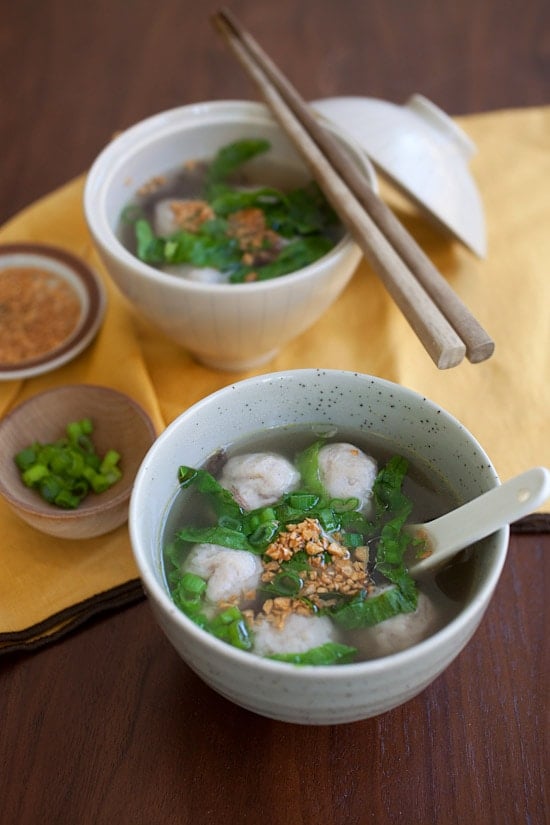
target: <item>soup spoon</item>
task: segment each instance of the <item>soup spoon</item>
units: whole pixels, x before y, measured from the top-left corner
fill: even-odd
[[[407,568],[411,576],[416,576],[440,566],[458,552],[512,522],[530,513],[550,496],[550,470],[543,467],[535,467],[494,488],[450,512],[425,524],[408,525],[406,529],[416,538],[426,541],[427,555],[419,559],[415,559]]]

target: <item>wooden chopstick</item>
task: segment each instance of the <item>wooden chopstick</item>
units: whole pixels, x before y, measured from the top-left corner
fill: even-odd
[[[250,52],[233,19],[229,20],[227,12],[220,12],[214,17],[214,22],[241,63],[258,88],[272,112],[296,147],[310,171],[381,279],[436,365],[442,370],[458,365],[463,360],[466,348],[464,343],[379,229],[357,199],[348,183],[338,173],[304,126],[289,108],[274,85],[265,73],[263,67]]]
[[[492,354],[495,345],[390,210],[373,192],[330,134],[319,122],[313,112],[251,36],[241,27],[227,10],[220,10],[213,18],[214,23],[260,91],[272,112],[295,145],[315,178],[409,322],[437,366],[442,369],[455,366],[462,361],[465,353],[472,362],[484,360]]]
[[[361,204],[413,273],[466,344],[466,354],[470,361],[479,362],[491,356],[494,350],[494,342],[470,312],[390,209],[376,194],[342,151],[333,137],[322,125],[311,108],[300,96],[292,85],[249,33],[242,28],[226,9],[219,13],[224,22],[240,40],[267,76],[287,104],[350,187]]]

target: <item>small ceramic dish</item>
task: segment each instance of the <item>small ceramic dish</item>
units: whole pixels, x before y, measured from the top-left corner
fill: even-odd
[[[62,249],[48,245],[22,242],[0,245],[0,380],[10,380],[27,378],[51,371],[73,359],[89,345],[98,331],[103,319],[106,302],[105,290],[97,274],[81,259]]]
[[[102,535],[122,525],[127,519],[130,494],[138,467],[155,438],[155,429],[149,417],[137,403],[125,394],[107,387],[82,384],[58,387],[36,395],[16,407],[0,423],[0,494],[15,513],[28,524],[42,532],[62,538],[77,540]],[[91,418],[93,426],[92,439],[97,453],[102,457],[110,448],[120,453],[120,468],[123,476],[109,489],[99,494],[89,493],[75,510],[66,510],[45,502],[37,491],[24,484],[14,460],[16,454],[34,442],[49,444],[63,437],[67,424],[87,418]]]
[[[380,172],[434,223],[457,239],[481,258],[486,255],[486,237],[484,213],[480,196],[467,164],[477,149],[466,133],[442,110],[422,95],[415,94],[402,106],[382,100],[364,97],[341,97],[319,100],[313,104],[316,110],[354,138],[364,149],[376,168]]]

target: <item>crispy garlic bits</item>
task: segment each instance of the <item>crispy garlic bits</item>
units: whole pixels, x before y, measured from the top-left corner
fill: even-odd
[[[265,584],[271,582],[282,572],[281,563],[287,562],[300,552],[304,552],[308,558],[302,568],[295,568],[302,585],[293,597],[279,596],[265,601],[261,611],[275,624],[282,627],[287,617],[293,613],[308,615],[323,607],[328,607],[336,603],[334,598],[327,598],[328,593],[351,596],[363,590],[374,587],[367,572],[368,550],[365,546],[355,548],[352,553],[338,542],[325,536],[318,521],[310,517],[297,524],[290,524],[265,551],[270,560],[265,564],[262,580]]]

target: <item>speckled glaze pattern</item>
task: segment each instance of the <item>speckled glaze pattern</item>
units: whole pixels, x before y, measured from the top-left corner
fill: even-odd
[[[168,512],[178,491],[177,470],[180,464],[199,466],[215,450],[262,429],[297,424],[324,424],[362,432],[391,443],[393,450],[418,457],[451,484],[460,500],[471,499],[499,483],[492,463],[474,438],[457,420],[428,400],[403,387],[375,377],[341,371],[308,369],[263,375],[230,385],[199,402],[177,418],[155,442],[138,472],[130,507],[129,529],[134,553],[156,619],[181,657],[211,687],[234,702],[264,716],[299,724],[330,724],[350,722],[374,716],[403,703],[420,692],[447,667],[473,635],[486,610],[504,564],[508,541],[507,527],[480,543],[476,551],[473,589],[461,613],[441,631],[406,651],[373,661],[335,667],[296,667],[238,651],[201,631],[177,609],[169,597],[162,574],[161,537]]]
[[[294,170],[305,182],[311,178],[294,148],[262,104],[236,101],[219,101],[181,107],[152,117],[125,131],[103,150],[89,171],[84,194],[85,216],[96,247],[110,275],[125,296],[137,310],[176,343],[186,348],[199,360],[215,368],[231,370],[251,368],[268,360],[283,346],[317,321],[345,288],[362,257],[358,247],[347,234],[327,255],[296,273],[270,280],[247,284],[201,284],[161,272],[141,262],[122,245],[115,234],[122,211],[142,183],[182,165],[187,160],[212,157],[220,147],[238,139],[253,137],[269,139],[271,146],[269,156],[273,162]],[[364,153],[349,139],[340,138],[338,130],[332,129],[375,190],[377,185],[373,168]]]

